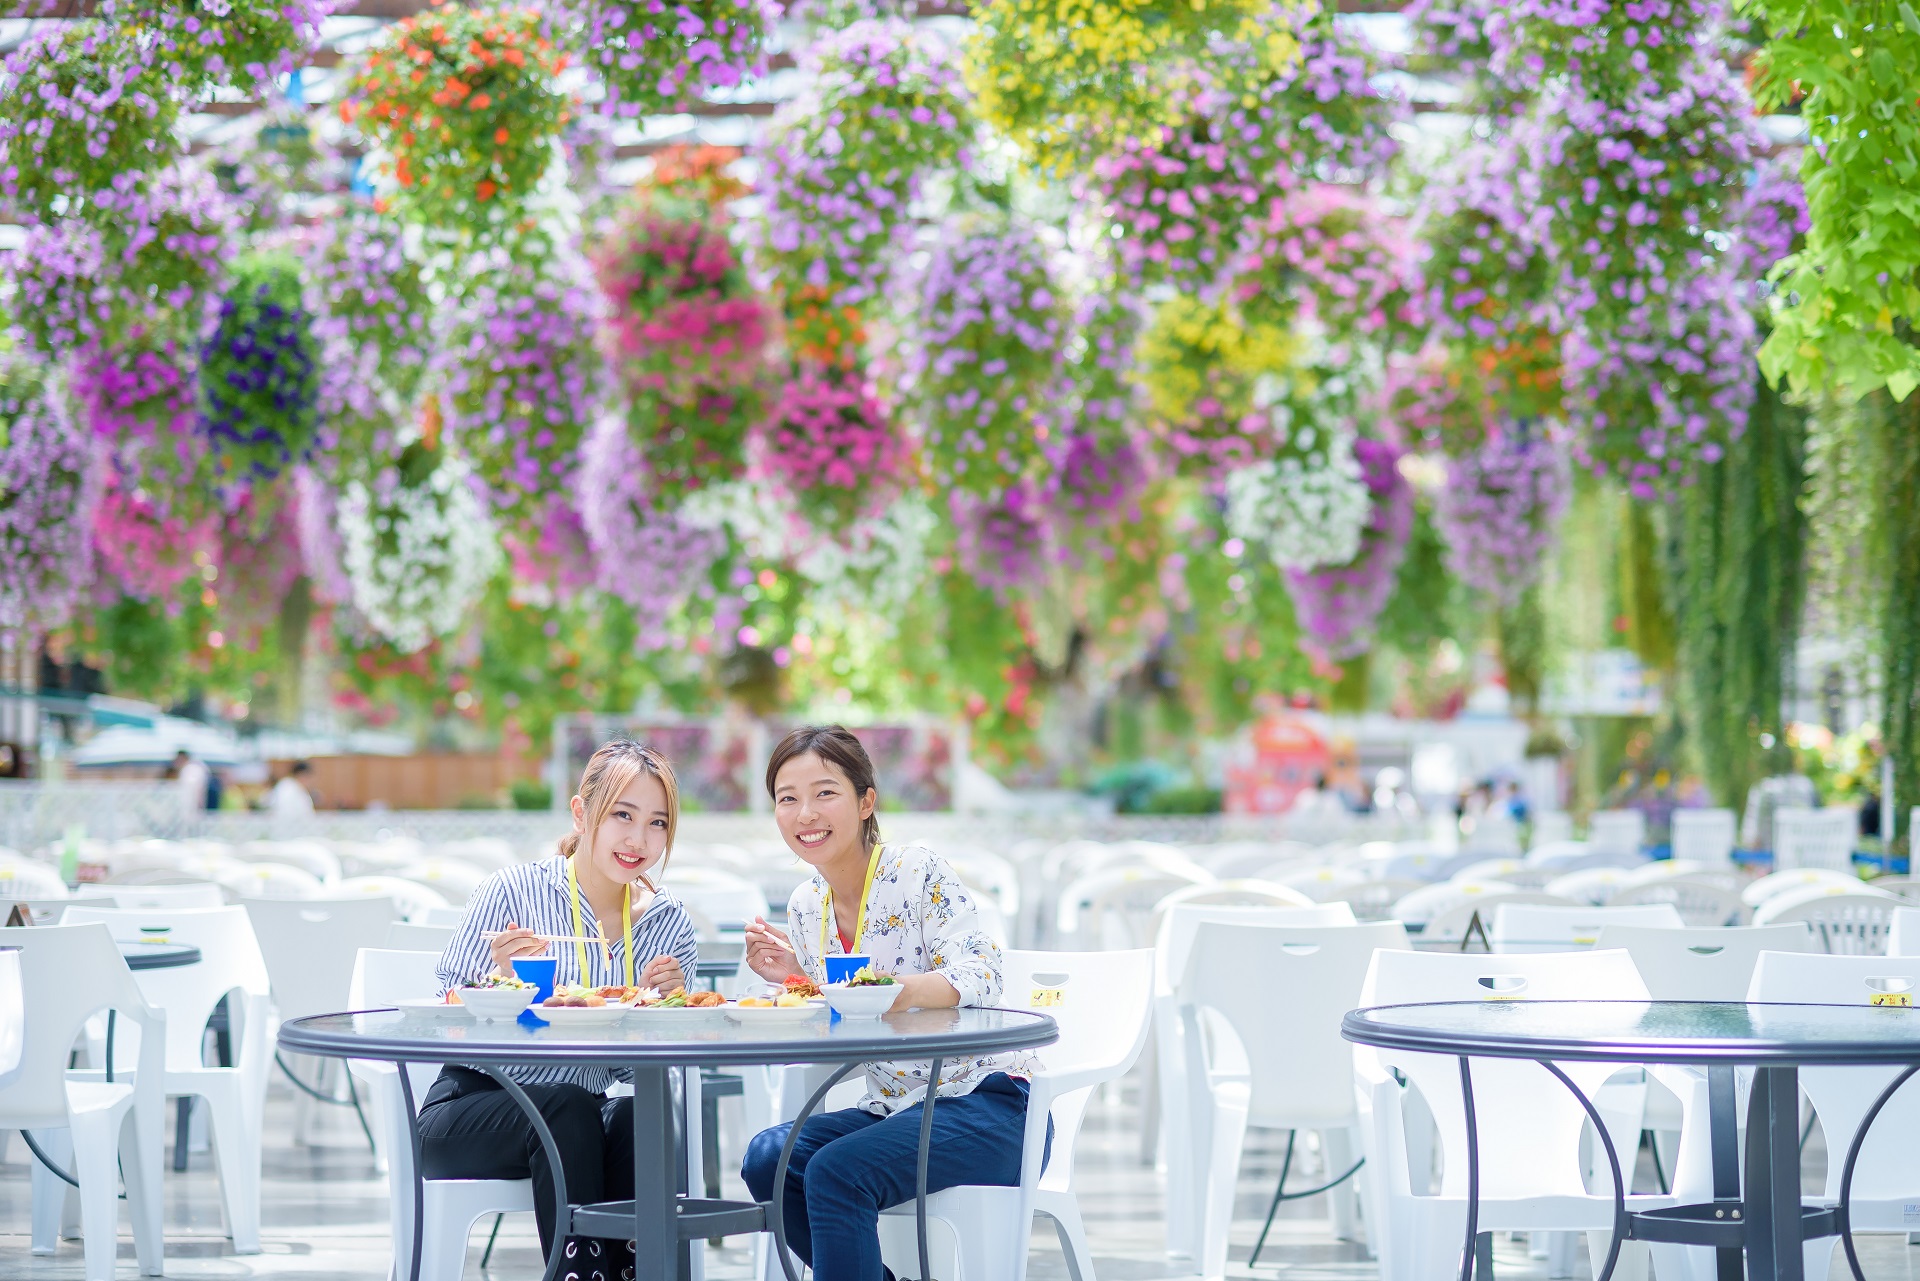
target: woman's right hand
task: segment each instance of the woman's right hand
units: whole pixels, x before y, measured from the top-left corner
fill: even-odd
[[[798,962],[787,935],[757,916],[745,929],[746,959],[749,968],[756,974],[769,982],[777,984],[798,971]]]
[[[529,958],[542,955],[547,951],[547,941],[530,929],[520,927],[510,921],[505,929],[490,941],[491,954],[498,974],[505,977],[514,977],[512,962],[515,958]]]

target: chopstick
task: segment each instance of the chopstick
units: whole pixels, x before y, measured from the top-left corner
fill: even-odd
[[[546,942],[578,942],[599,944],[610,947],[610,940],[600,936],[556,936],[534,935]],[[490,941],[499,937],[508,931],[492,931],[480,933],[483,940]]]

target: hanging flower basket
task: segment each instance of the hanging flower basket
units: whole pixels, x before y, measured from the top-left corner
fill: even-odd
[[[605,89],[604,111],[621,118],[681,111],[712,91],[738,88],[748,76],[765,74],[764,38],[775,17],[763,0],[554,0],[547,12],[564,42],[581,51],[583,64],[596,74]]]
[[[104,605],[120,595],[138,600],[163,602],[169,615],[180,611],[179,587],[201,572],[195,557],[210,557],[215,546],[211,516],[186,517],[174,514],[110,465],[102,468],[103,486],[92,518],[92,541],[98,569],[97,596]]]
[[[1229,473],[1226,480],[1226,525],[1229,532],[1249,545],[1265,549],[1270,559],[1283,569],[1308,570],[1350,563],[1358,552],[1374,505],[1350,439],[1340,438],[1321,454],[1262,460]]]
[[[130,27],[94,19],[57,22],[29,33],[7,57],[0,83],[0,195],[35,219],[48,223],[64,212],[99,218],[92,202],[96,195],[168,165],[180,150],[174,131],[179,115],[178,91],[152,50]]]
[[[492,525],[468,481],[465,466],[457,459],[416,440],[402,451],[397,461],[369,482],[350,480],[338,497],[338,517],[345,569],[355,609],[377,633],[404,655],[461,630],[500,563],[500,547]]]
[[[779,392],[763,444],[761,470],[770,478],[776,490],[793,503],[814,527],[828,531],[843,530],[860,517],[875,514],[890,504],[911,480],[911,453],[908,445],[879,402],[871,385],[858,375],[803,365]]]
[[[1392,593],[1413,525],[1413,492],[1398,470],[1399,450],[1384,442],[1362,438],[1353,446],[1372,504],[1372,512],[1362,536],[1360,548],[1352,560],[1338,567],[1287,571],[1285,579],[1301,630],[1301,647],[1324,662],[1341,662],[1369,651],[1376,624]]]
[[[1379,346],[1417,347],[1425,334],[1417,311],[1412,239],[1402,224],[1388,217],[1368,198],[1328,184],[1315,184],[1274,203],[1251,248],[1233,289],[1237,302],[1250,320],[1286,325],[1302,317],[1315,324],[1327,344],[1346,351],[1362,341]]]
[[[1044,579],[1054,555],[1055,531],[1043,485],[1022,479],[993,496],[956,491],[951,495],[950,506],[955,529],[955,552],[960,565],[976,582],[1003,597],[1016,588],[1034,585]]]
[[[155,505],[161,512],[203,506],[207,439],[200,429],[196,373],[173,342],[157,343],[137,339],[125,347],[109,349],[92,343],[78,351],[73,362],[70,385],[77,412],[107,450],[116,473],[124,476],[128,488],[141,491],[141,502]]]
[[[233,285],[221,303],[218,326],[199,352],[203,429],[211,440],[217,470],[227,482],[270,480],[309,454],[319,426],[317,353],[310,314],[304,306],[298,261],[285,254],[262,253],[238,263]]]
[[[446,349],[448,425],[498,520],[513,526],[534,519],[549,495],[571,484],[583,434],[596,416],[602,392],[602,361],[595,344],[596,306],[580,263],[566,256],[539,265],[495,255],[465,301]]]
[[[700,388],[722,388],[751,383],[762,377],[767,317],[728,238],[725,218],[710,205],[664,194],[631,206],[609,227],[593,255],[593,267],[610,309],[610,324],[603,330],[609,358],[628,388],[681,401]]]
[[[433,226],[481,234],[510,228],[554,157],[553,144],[570,115],[568,100],[554,82],[568,62],[542,33],[540,17],[533,9],[437,7],[389,26],[355,71],[340,109],[343,120],[358,127],[382,153],[398,207],[412,218]]]
[[[643,480],[658,502],[670,504],[705,489],[739,479],[747,473],[750,436],[761,423],[764,408],[758,389],[700,389],[685,403],[644,395],[632,399],[627,412],[628,427],[643,460]]]
[[[1271,454],[1285,441],[1278,433],[1264,385],[1294,367],[1299,347],[1286,331],[1272,324],[1249,324],[1224,300],[1207,304],[1185,296],[1176,296],[1159,305],[1140,345],[1141,379],[1147,391],[1153,427],[1180,474],[1212,478]]]
[[[99,491],[98,462],[83,427],[68,416],[60,387],[47,367],[17,358],[9,361],[0,382],[0,627],[45,629],[64,623],[93,576],[92,518]]]
[[[1050,429],[1042,416],[1057,390],[1058,356],[1069,331],[1069,311],[1055,281],[1054,252],[1030,224],[1011,220],[1001,223],[955,222],[941,229],[915,287],[911,339],[904,358],[904,382],[919,421],[926,459],[936,483],[985,496],[999,493],[1043,467]]]
[[[1499,422],[1477,448],[1447,460],[1445,485],[1435,493],[1434,520],[1447,545],[1448,568],[1463,582],[1486,593],[1503,606],[1511,606],[1539,579],[1572,490],[1569,462],[1564,440],[1534,423]]]
[[[344,0],[224,0],[218,4],[203,4],[188,0],[166,0],[162,3],[126,4],[126,16],[150,25],[157,36],[156,60],[167,66],[176,84],[199,94],[217,86],[257,91],[273,91],[276,80],[301,66],[319,43],[323,21],[344,4]],[[100,9],[113,15],[122,8],[121,2],[103,4]]]

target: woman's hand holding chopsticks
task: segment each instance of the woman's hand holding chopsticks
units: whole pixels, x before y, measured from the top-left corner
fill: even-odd
[[[507,928],[490,936],[490,950],[497,972],[506,977],[514,977],[512,961],[517,958],[529,958],[545,954],[549,941],[529,929],[521,927],[510,921]]]

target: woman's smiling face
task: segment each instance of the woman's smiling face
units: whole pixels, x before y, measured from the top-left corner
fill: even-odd
[[[869,852],[862,848],[863,823],[873,812],[876,798],[871,788],[863,796],[856,794],[844,771],[812,752],[793,757],[781,767],[775,779],[774,804],[777,825],[788,846],[805,862],[818,868],[853,855],[864,860]]]
[[[597,874],[616,884],[631,883],[660,862],[667,852],[668,816],[666,790],[658,777],[642,771],[624,789],[595,831],[588,857]],[[584,801],[576,796],[573,801],[576,830],[582,830],[585,820]]]

